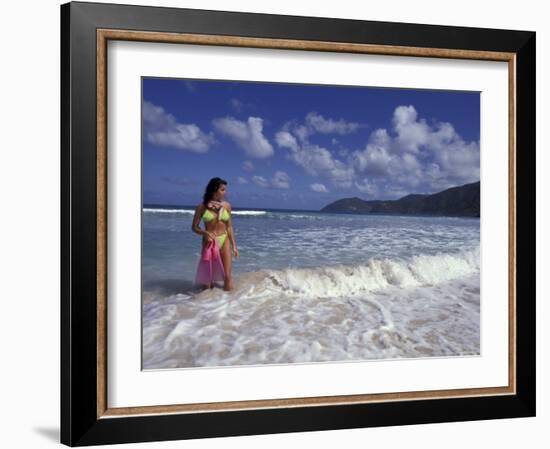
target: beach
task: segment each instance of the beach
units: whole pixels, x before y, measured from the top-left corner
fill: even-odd
[[[219,282],[215,289],[202,291],[193,284],[202,238],[191,231],[193,207],[147,207],[143,209],[142,281],[143,369],[190,368],[194,367],[325,362],[428,357],[473,356],[480,354],[480,220],[475,218],[336,214],[307,211],[256,210],[234,210],[232,216],[239,254],[233,261],[234,290],[226,293]]]

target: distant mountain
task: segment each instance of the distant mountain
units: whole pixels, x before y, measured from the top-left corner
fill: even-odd
[[[322,208],[320,212],[369,214],[373,213],[398,214],[455,216],[480,217],[480,181],[454,187],[432,194],[410,194],[396,200],[363,200],[357,197],[340,199]]]

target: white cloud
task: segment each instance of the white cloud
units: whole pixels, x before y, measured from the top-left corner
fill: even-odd
[[[276,133],[276,142],[279,146],[291,150],[287,153],[286,158],[291,160],[297,165],[302,167],[306,173],[312,176],[318,176],[327,178],[333,185],[343,188],[348,188],[352,186],[354,168],[335,158],[329,150],[318,145],[310,143],[304,126],[298,126],[294,127],[294,132],[299,136],[300,143],[288,129],[290,123],[286,123],[284,129]]]
[[[353,181],[355,177],[355,172],[353,168],[338,160],[335,160],[335,168],[334,168],[328,172],[328,176],[331,183],[336,187],[344,189],[348,189],[352,187]]]
[[[230,103],[231,101],[231,106],[233,107],[236,112],[242,112],[246,109],[254,108],[256,106],[252,103],[248,103],[244,102],[237,98],[231,98]]]
[[[418,154],[420,146],[426,144],[429,140],[431,131],[429,126],[424,119],[417,121],[417,112],[413,105],[407,106],[399,106],[395,109],[392,122],[397,135],[397,139],[398,147],[403,151],[407,151]]]
[[[310,131],[307,127],[303,125],[298,125],[294,130],[294,134],[296,134],[302,143],[303,142],[307,142],[308,137],[310,133]]]
[[[252,181],[257,185],[264,188],[283,189],[290,189],[290,183],[291,177],[285,172],[280,170],[275,172],[271,179],[269,180],[262,176],[257,175],[252,177]]]
[[[243,102],[236,98],[232,98],[231,100],[231,104],[234,109],[238,112],[241,112],[244,106]]]
[[[299,146],[298,140],[302,144],[306,144],[309,137],[317,133],[326,134],[338,134],[343,135],[355,132],[358,128],[366,126],[355,122],[348,122],[342,119],[336,120],[330,118],[326,118],[314,110],[305,115],[304,123],[299,123],[295,120],[291,120],[285,123],[280,131],[276,134],[276,141],[279,146],[288,148],[296,152]],[[336,144],[337,140],[332,137],[332,143]]]
[[[269,186],[269,183],[266,178],[265,178],[262,176],[256,175],[252,177],[252,181],[257,185],[264,188]]]
[[[327,193],[328,191],[325,185],[320,183],[312,183],[314,184],[310,184],[310,190],[321,193]]]
[[[337,151],[337,152],[339,156],[345,157],[349,156],[349,150],[346,148],[342,148]]]
[[[385,175],[387,172],[388,166],[392,158],[388,150],[383,146],[376,145],[369,143],[364,150],[351,152],[350,160],[359,172],[363,172],[374,175]]]
[[[384,147],[391,150],[392,141],[386,129],[380,128],[375,130],[370,134],[369,139],[369,143],[373,145]]]
[[[479,180],[479,142],[465,142],[449,122],[441,122],[430,125],[425,119],[420,118],[413,105],[398,105],[393,112],[390,129],[379,128],[371,132],[363,149],[351,151],[340,150],[333,153],[329,149],[310,141],[310,136],[323,129],[337,133],[336,129],[346,129],[345,122],[330,121],[311,112],[304,125],[290,120],[276,134],[275,141],[279,147],[287,149],[286,158],[302,168],[306,174],[321,178],[322,182],[316,183],[324,185],[328,183],[337,188],[347,189],[354,188],[367,195],[385,197],[403,195],[414,192],[435,192],[449,187]]]
[[[242,168],[244,171],[251,172],[254,170],[254,166],[252,162],[248,160],[246,161],[244,161],[242,165]]]
[[[378,195],[379,194],[379,190],[378,185],[374,182],[366,178],[362,179],[364,180],[359,180],[354,182],[354,186],[362,193],[366,194],[372,197],[374,197]]]
[[[276,171],[274,175],[271,180],[271,186],[278,189],[289,189],[289,185],[290,179],[289,175],[283,171]]]
[[[339,120],[327,119],[321,115],[314,111],[307,113],[305,119],[305,123],[310,133],[316,132],[326,134],[332,133],[341,134],[348,134],[354,132],[360,127],[360,123],[351,122],[347,122],[342,119]]]
[[[246,184],[249,182],[246,180],[247,179],[241,176],[238,176],[237,179],[237,183],[240,185]]]
[[[331,152],[325,148],[307,143],[298,151],[287,155],[291,160],[304,169],[307,174],[314,176],[319,176],[327,179],[334,185],[338,187],[347,188],[351,186],[354,175],[354,171],[353,167],[348,166],[343,162],[334,158]]]
[[[207,152],[211,144],[215,143],[215,137],[210,133],[205,135],[196,124],[187,124],[179,123],[173,115],[165,111],[161,106],[157,106],[150,102],[144,100],[143,105],[143,112],[144,132],[146,140],[154,145],[171,147],[201,153]]]
[[[299,146],[297,141],[295,137],[291,133],[287,131],[280,131],[276,133],[276,143],[281,147],[288,148],[295,152],[299,150]]]
[[[428,146],[434,154],[434,161],[450,180],[461,182],[462,180],[473,181],[478,180],[480,176],[479,168],[480,164],[480,150],[478,142],[472,142],[466,143],[456,132],[450,123],[439,123],[437,131],[431,134]]]
[[[431,127],[424,119],[419,119],[416,109],[411,105],[405,106],[401,105],[395,109],[392,120],[395,137],[390,136],[386,129],[378,129],[371,133],[368,143],[363,150],[353,151],[347,162],[353,165],[358,173],[368,175],[372,178],[387,179],[394,187],[395,193],[413,190],[421,186],[430,191],[437,191],[453,186],[479,180],[479,142],[466,143],[449,122],[440,122]]]
[[[296,151],[289,154],[289,158],[298,165],[302,166],[307,173],[313,176],[318,176],[335,168],[336,164],[330,152],[326,149],[317,145],[307,145]]]
[[[309,133],[307,126],[297,124],[292,122],[286,122],[276,136],[275,141],[280,147],[289,149],[285,157],[303,168],[305,172],[311,176],[316,176],[328,178],[329,182],[338,187],[347,188],[351,187],[353,176],[353,167],[349,167],[343,162],[335,158],[329,150],[316,144],[311,144],[308,137]]]
[[[404,154],[393,157],[388,165],[388,174],[392,182],[392,183],[414,188],[420,185],[424,181],[424,177],[422,167],[415,156],[411,154],[406,153]]]
[[[249,117],[247,121],[241,121],[232,117],[216,118],[212,122],[214,127],[218,132],[227,136],[239,147],[244,150],[245,154],[249,157],[258,158],[268,158],[274,154],[273,147],[262,133],[263,125],[263,120],[258,117]]]

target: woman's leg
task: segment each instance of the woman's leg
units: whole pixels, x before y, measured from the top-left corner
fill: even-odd
[[[204,284],[202,284],[201,290],[203,291],[208,289],[212,289],[213,288],[213,284],[211,281],[208,285]],[[201,254],[207,244],[207,239],[203,237],[202,242],[201,250]]]
[[[221,249],[220,248],[220,253],[224,267],[225,274],[224,285],[224,290],[229,291],[233,289],[232,280],[232,259],[230,243],[229,238],[226,236],[225,240]]]

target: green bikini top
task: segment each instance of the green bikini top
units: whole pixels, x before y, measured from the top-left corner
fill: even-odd
[[[215,214],[208,209],[206,209],[202,217],[205,222],[211,221],[215,218],[217,214]],[[229,215],[228,211],[224,208],[221,216],[221,220],[227,222],[229,219]]]

